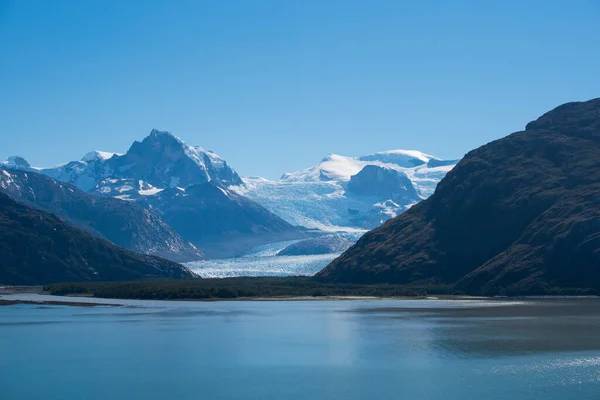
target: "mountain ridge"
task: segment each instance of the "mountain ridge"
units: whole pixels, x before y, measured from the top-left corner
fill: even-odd
[[[82,191],[71,184],[60,182],[36,172],[17,170],[7,170],[0,168],[0,190],[14,199],[35,208],[55,214],[70,224],[95,236],[108,240],[121,247],[138,253],[159,256],[177,262],[184,262],[202,259],[204,255],[196,248],[185,240],[161,219],[149,210],[138,205],[107,197],[98,197]]]
[[[36,285],[60,282],[133,280],[152,278],[192,278],[196,277],[192,272],[179,264],[156,257],[138,254],[122,249],[107,241],[100,239],[67,224],[55,215],[29,207],[12,199],[4,193],[0,193],[0,270],[0,283],[16,285]]]
[[[290,239],[305,237],[305,231],[289,224],[251,200],[243,201],[227,189],[232,185],[244,185],[242,180],[226,161],[215,153],[196,146],[190,146],[169,132],[154,129],[143,140],[134,142],[125,154],[94,151],[87,153],[82,159],[66,163],[53,168],[33,168],[25,160],[13,158],[1,165],[6,168],[24,169],[41,173],[62,182],[73,184],[85,192],[102,197],[110,197],[143,205],[154,213],[168,217],[174,215],[174,211],[182,201],[178,196],[171,196],[172,205],[167,203],[168,194],[182,193],[182,197],[187,196],[186,190],[200,185],[209,184],[214,187],[220,187],[232,196],[211,197],[215,203],[199,202],[187,202],[187,211],[194,216],[205,215],[207,223],[194,218],[195,226],[185,226],[191,222],[178,218],[175,231],[185,239],[203,248],[204,253],[230,257],[246,250],[249,245],[258,245],[278,240],[278,236]],[[214,217],[226,222],[218,227],[210,222]],[[209,243],[198,241],[199,233],[210,239]],[[237,221],[229,217],[229,213],[240,216]],[[257,229],[261,234],[250,237]],[[207,207],[213,211],[210,215],[206,214]],[[208,232],[207,227],[214,228],[213,232]],[[229,253],[225,250],[229,247],[233,250]]]

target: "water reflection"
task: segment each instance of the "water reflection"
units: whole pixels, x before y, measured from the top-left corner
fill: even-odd
[[[408,335],[407,327],[418,325],[418,336],[410,336],[408,345],[422,349],[424,355],[431,351],[426,349],[431,346],[457,357],[480,357],[534,354],[544,352],[566,352],[600,350],[600,299],[562,299],[557,300],[532,301],[509,304],[502,302],[484,302],[475,307],[464,307],[458,303],[453,307],[446,304],[442,307],[376,307],[359,309],[350,311],[367,318],[377,318],[396,321],[393,325]]]
[[[0,385],[3,399],[24,398],[81,398],[280,399],[352,400],[406,398],[449,400],[471,398],[530,400],[597,399],[600,392],[600,342],[597,338],[600,326],[600,299],[562,299],[558,300],[490,301],[323,301],[301,302],[218,302],[212,303],[137,301],[122,301],[127,307],[93,308],[18,306],[0,307]]]

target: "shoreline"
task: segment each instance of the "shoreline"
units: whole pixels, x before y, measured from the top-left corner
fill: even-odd
[[[210,303],[215,302],[294,302],[317,301],[404,301],[408,300],[453,301],[493,301],[551,299],[559,300],[562,299],[598,299],[598,296],[542,296],[520,297],[490,297],[468,296],[437,296],[411,297],[407,296],[389,297],[363,296],[294,296],[272,297],[253,297],[229,299],[212,298],[204,299],[168,299],[162,300],[103,298],[93,297],[84,297],[87,299],[99,301],[81,301],[82,296],[72,296],[44,295],[53,297],[53,299],[16,299],[6,298],[0,295],[0,307],[24,304],[25,305],[52,306],[90,307],[127,307],[126,301],[135,301],[148,302],[157,301],[169,303],[170,302]],[[28,293],[36,295],[40,293]]]
[[[136,298],[110,298],[96,297],[91,294],[77,294],[55,295],[44,291],[42,286],[0,286],[0,307],[22,304],[33,305],[53,305],[83,307],[90,307],[105,306],[118,307],[126,305],[118,302],[134,301],[195,302],[211,302],[254,301],[258,302],[311,301],[344,301],[411,300],[487,300],[494,299],[489,297],[459,295],[401,296],[325,295],[321,296],[304,295],[276,296],[264,296],[225,298],[214,297],[209,298],[150,299]],[[14,298],[10,297],[21,295],[38,295],[52,297],[52,299]],[[90,301],[81,301],[85,299]]]
[[[82,307],[94,307],[101,306],[118,307],[121,306],[117,304],[101,303],[94,303],[63,301],[58,300],[54,301],[52,300],[44,301],[22,300],[10,300],[4,299],[0,297],[0,306],[8,306],[24,304],[30,305],[49,306],[57,305],[61,306]]]
[[[587,299],[598,299],[600,296],[553,295],[539,296],[473,296],[457,294],[430,294],[386,296],[341,294],[317,295],[260,295],[256,296],[222,297],[159,298],[153,299],[131,297],[127,298],[119,297],[97,297],[90,293],[54,294],[45,291],[42,286],[6,286],[0,286],[0,307],[22,304],[45,306],[100,307],[104,306],[117,307],[126,306],[126,301],[139,301],[150,302],[154,301],[173,302],[224,302],[241,301],[245,302],[254,301],[260,302],[307,301],[364,301],[393,300],[397,301],[408,300],[453,300],[457,301],[474,300],[525,300],[548,299],[570,299],[574,298]],[[45,298],[33,298],[21,297],[26,295],[45,296]]]

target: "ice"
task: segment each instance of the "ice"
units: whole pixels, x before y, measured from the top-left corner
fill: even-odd
[[[336,253],[317,255],[293,256],[278,256],[279,251],[299,240],[292,240],[267,244],[254,248],[241,257],[225,259],[204,260],[187,263],[184,265],[203,278],[218,278],[242,276],[292,276],[296,275],[311,276],[317,273],[340,254]],[[358,235],[350,235],[354,240],[358,239]]]
[[[250,256],[227,259],[220,259],[201,261],[196,261],[184,265],[203,278],[218,278],[242,276],[293,276],[297,275],[306,276],[312,276],[321,270],[340,254],[334,253],[334,254],[299,256]]]
[[[301,171],[284,174],[280,180],[272,181],[258,177],[244,178],[244,185],[232,187],[231,189],[254,200],[282,218],[292,224],[327,232],[341,232],[362,231],[373,228],[415,205],[414,199],[399,203],[387,198],[354,195],[346,193],[346,186],[351,177],[359,172],[367,165],[374,165],[402,172],[409,178],[421,199],[429,197],[435,190],[436,185],[455,165],[455,161],[444,161],[431,155],[415,150],[391,150],[360,157],[349,157],[331,154],[312,167]]]

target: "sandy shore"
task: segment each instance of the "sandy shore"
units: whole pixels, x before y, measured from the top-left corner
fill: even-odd
[[[22,294],[26,293],[37,294],[42,293],[43,289],[43,286],[11,286],[3,285],[5,286],[0,285],[0,295]]]

